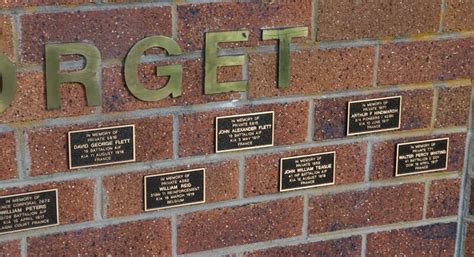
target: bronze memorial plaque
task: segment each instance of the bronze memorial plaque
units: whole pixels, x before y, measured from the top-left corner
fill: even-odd
[[[144,193],[145,211],[150,211],[174,207],[205,203],[205,168],[189,170],[168,173],[145,176],[144,179]]]
[[[437,171],[446,170],[448,165],[449,138],[436,139],[419,141],[397,144],[396,165],[396,176],[400,176],[416,174]]]
[[[126,125],[124,126],[118,126],[102,128],[73,131],[68,132],[69,154],[69,165],[70,169],[99,166],[104,165],[131,162],[135,161],[135,125]]]
[[[40,191],[10,195],[0,197],[0,234],[9,233],[46,227],[58,225],[59,219],[57,189],[51,189]]]
[[[215,134],[216,153],[225,152],[273,146],[274,142],[274,114],[273,110],[268,112],[263,112],[229,116],[217,117],[216,120],[216,128]]]
[[[334,152],[329,152],[307,155],[297,156],[285,158],[281,158],[280,163],[280,184],[279,188],[280,192],[284,191],[288,191],[331,185],[335,184],[335,165],[336,153]]]
[[[393,96],[395,97],[390,97],[353,101],[348,102],[347,129],[347,135],[355,135],[400,129],[402,96]]]

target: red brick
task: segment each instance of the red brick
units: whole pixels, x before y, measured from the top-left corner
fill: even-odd
[[[444,15],[444,31],[453,31],[474,30],[474,19],[472,19],[472,13],[474,13],[474,1],[470,0],[446,0],[446,9]]]
[[[315,196],[310,198],[309,211],[309,233],[313,234],[348,229],[407,221],[418,220],[422,218],[423,207],[424,185],[420,183],[415,184],[404,184],[396,186],[379,188],[373,188],[362,191],[347,192],[330,195]]]
[[[438,224],[384,232],[369,234],[367,240],[367,256],[454,256],[456,236],[456,223],[448,223],[446,224]]]
[[[360,47],[356,48],[348,48],[326,49],[313,48],[308,50],[291,51],[290,78],[290,83],[288,87],[284,89],[278,89],[277,80],[278,63],[276,54],[255,53],[249,55],[249,88],[248,95],[252,98],[276,96],[286,95],[309,94],[331,91],[339,91],[366,87],[373,84],[373,70],[375,53],[373,47]]]
[[[470,257],[474,256],[474,223],[468,222],[467,225],[467,229],[465,241],[465,249],[464,256],[469,257]]]
[[[19,256],[21,256],[20,243],[20,241],[7,241],[5,242],[1,242],[0,245],[0,252],[2,257]]]
[[[15,58],[13,43],[13,31],[12,18],[9,16],[0,15],[0,53],[2,53],[9,57],[12,62],[16,59]],[[0,8],[2,4],[0,2]]]
[[[435,126],[438,127],[463,126],[467,125],[468,118],[470,109],[471,99],[472,86],[461,86],[463,87],[447,88],[443,88],[439,90],[439,96],[437,114]]]
[[[58,188],[58,200],[59,218],[60,224],[65,224],[78,223],[93,220],[94,218],[94,202],[95,180],[82,179],[80,180],[76,180],[46,183],[28,186],[20,188],[9,188],[0,190],[0,196],[15,194]]]
[[[429,128],[431,123],[433,95],[431,88],[426,90],[416,90],[402,91],[395,93],[387,93],[348,97],[331,98],[315,100],[315,111],[314,116],[315,123],[314,140],[319,140],[346,137],[347,113],[347,106],[349,101],[369,99],[398,95],[402,95],[402,109],[401,126],[400,130],[404,130],[424,128]]]
[[[30,0],[26,1],[14,0],[5,0],[1,2],[0,3],[0,8],[22,7],[42,6],[57,5],[69,5],[73,6],[83,4],[89,4],[94,3],[97,1],[95,0]]]
[[[178,217],[178,242],[177,253],[181,254],[238,245],[296,236],[301,235],[303,222],[303,198],[290,198],[282,200],[253,204],[242,206],[217,209],[192,213]]]
[[[31,169],[30,173],[32,176],[50,174],[60,172],[69,172],[68,168],[68,151],[67,132],[80,129],[85,129],[120,125],[135,124],[136,143],[136,158],[137,162],[161,159],[168,159],[172,157],[172,117],[168,116],[157,116],[131,120],[122,120],[114,122],[102,122],[77,126],[69,126],[44,128],[28,131],[29,145],[29,149],[31,157]]]
[[[152,7],[146,8],[118,9],[98,11],[49,13],[40,13],[28,14],[21,16],[22,35],[22,58],[23,62],[32,63],[37,63],[43,61],[44,43],[58,41],[62,43],[71,42],[86,42],[94,44],[100,51],[103,59],[124,57],[133,44],[145,37],[154,35],[171,36],[171,7]]]
[[[334,240],[317,242],[295,245],[280,247],[276,247],[249,253],[244,254],[245,257],[263,257],[286,256],[350,256],[354,257],[361,256],[361,236],[353,236],[353,237],[337,239]]]
[[[453,179],[449,180],[444,180],[433,181],[430,187],[430,193],[428,201],[428,205],[427,218],[433,218],[445,216],[453,216],[457,215],[458,211],[459,196],[460,188],[460,179]]]
[[[237,161],[226,161],[228,162],[216,163],[200,164],[176,167],[167,169],[150,171],[137,173],[128,173],[104,178],[104,185],[106,193],[107,205],[107,217],[123,216],[137,214],[143,212],[144,208],[143,197],[143,177],[147,175],[200,168],[206,168],[206,203],[210,203],[220,201],[238,198],[239,192],[239,170]]]
[[[232,31],[241,30],[245,29],[250,31],[248,42],[234,45],[239,45],[252,46],[264,44],[265,41],[261,41],[261,28],[299,27],[304,26],[308,27],[308,35],[311,30],[311,0],[301,0],[299,1],[262,1],[223,3],[211,3],[201,4],[179,5],[177,9],[178,15],[178,42],[185,51],[192,51],[204,48],[204,44],[205,32]]]
[[[356,144],[351,144],[332,146],[320,148],[313,148],[281,153],[264,155],[259,155],[246,158],[245,194],[247,197],[265,194],[277,193],[279,189],[279,163],[281,158],[294,156],[318,153],[329,151],[336,151],[335,183],[338,185],[361,182],[364,180],[365,161],[366,157],[367,147],[366,143],[360,143]]]
[[[152,255],[161,256],[171,256],[171,226],[169,218],[138,221],[107,226],[102,228],[91,228],[45,236],[28,238],[28,256],[76,256],[80,255],[89,256],[106,256],[110,255],[117,256],[148,256]]]
[[[18,177],[17,176],[16,151],[15,135],[14,132],[8,132],[4,133],[0,133],[0,143],[2,150],[0,153],[0,159],[2,160],[0,163],[0,170],[2,171],[0,175],[0,180],[10,179]]]
[[[471,47],[474,43],[474,38],[466,38],[467,39],[430,41],[390,44],[382,45],[380,49],[379,71],[378,75],[379,83],[383,85],[390,84],[399,84],[418,83],[434,81],[441,81],[462,78],[468,78],[474,76],[474,52]]]
[[[446,171],[459,171],[463,168],[464,157],[465,141],[466,135],[462,133],[456,134],[441,135],[411,138],[403,138],[395,140],[386,141],[375,143],[373,146],[373,155],[371,169],[371,180],[388,179],[395,178],[396,145],[399,143],[417,141],[435,138],[449,137],[448,167]]]
[[[437,31],[439,26],[440,3],[433,1],[416,1],[404,0],[400,1],[396,0],[379,1],[375,0],[363,1],[327,0],[321,0],[318,5],[318,40],[338,40],[362,38],[374,38],[400,36],[422,33],[432,33]]]
[[[210,112],[194,113],[180,115],[180,123],[179,140],[180,156],[189,156],[209,154],[214,152],[215,148],[214,141],[215,133],[214,129],[215,125],[215,118],[221,116],[243,114],[258,112],[269,111],[273,110],[275,113],[274,119],[275,125],[274,129],[275,133],[274,138],[275,145],[280,145],[300,143],[306,139],[307,133],[307,122],[308,104],[305,102],[295,102],[295,103],[249,106],[233,109],[228,109]]]
[[[177,98],[173,98],[169,97],[160,101],[150,102],[141,101],[133,96],[128,89],[125,84],[122,67],[106,68],[103,72],[103,108],[108,112],[124,111],[140,109],[166,107],[170,106],[199,104],[240,98],[240,93],[228,93],[208,95],[204,95],[203,80],[202,59],[196,59],[194,60],[180,61],[176,63],[183,65],[183,70],[182,95]],[[163,77],[157,78],[155,67],[160,66],[170,65],[170,62],[158,62],[151,64],[139,66],[139,77],[143,78],[142,83],[149,88],[161,88],[168,80]],[[233,73],[226,74],[222,79],[232,78],[235,80],[241,80],[241,76],[236,78],[234,74],[241,69],[240,65],[238,68],[233,67]]]

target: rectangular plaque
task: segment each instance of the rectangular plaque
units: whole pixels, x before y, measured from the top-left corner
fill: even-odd
[[[335,184],[335,164],[336,152],[326,152],[317,154],[297,156],[285,158],[281,158],[280,163],[280,192],[285,191],[289,191]]]
[[[409,175],[442,170],[446,170],[448,165],[449,138],[437,139],[420,141],[397,144],[396,167],[396,176],[400,176]]]
[[[144,177],[144,193],[145,211],[149,211],[174,207],[205,203],[205,168],[197,169],[162,174],[152,175]]]
[[[264,112],[239,115],[216,117],[216,152],[225,152],[273,146],[274,142],[274,114],[273,110],[268,112]]]
[[[57,189],[40,191],[4,196],[0,197],[0,234],[16,232],[58,225],[59,223],[59,218],[57,194]]]
[[[135,125],[126,125],[124,126],[120,126],[74,131],[70,131],[68,134],[69,152],[69,165],[70,169],[99,166],[104,165],[131,162],[135,161]]]
[[[355,101],[350,101],[348,104],[347,131],[347,135],[355,135],[400,129],[401,111],[402,96],[396,96],[394,97],[389,97]]]

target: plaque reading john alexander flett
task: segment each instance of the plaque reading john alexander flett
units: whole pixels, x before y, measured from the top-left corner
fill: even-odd
[[[71,131],[68,134],[69,150],[69,165],[70,169],[89,167],[129,162],[135,161],[135,125],[126,125],[124,126],[118,126],[94,129]]]
[[[449,138],[436,139],[419,141],[397,144],[396,167],[396,176],[400,176],[416,174],[435,171],[446,170],[448,165]]]
[[[280,163],[280,191],[288,191],[322,186],[329,185],[333,185],[335,182],[335,162],[336,156],[335,152],[326,152],[317,154],[297,156],[285,158],[281,158]]]
[[[174,172],[163,174],[159,174],[147,176],[144,177],[144,199],[145,211],[150,211],[174,207],[205,203],[205,169],[198,169]]]
[[[216,152],[224,152],[241,150],[273,146],[274,142],[274,114],[273,110],[268,112],[263,112],[229,116],[217,117],[216,120],[216,137],[215,135]]]
[[[0,234],[10,233],[15,232],[52,226],[59,224],[59,219],[57,195],[57,189],[51,189],[40,191],[10,195],[0,197]]]
[[[347,129],[347,135],[355,135],[376,132],[394,130],[400,128],[401,114],[401,110],[402,96],[396,96],[394,97],[389,97],[372,99],[355,101],[350,101],[348,104]]]

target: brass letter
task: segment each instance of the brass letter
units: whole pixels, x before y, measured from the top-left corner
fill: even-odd
[[[279,40],[279,53],[278,60],[279,58],[278,69],[278,88],[285,88],[289,85],[290,55],[290,45],[292,38],[297,37],[306,37],[308,34],[308,27],[297,27],[295,28],[278,29],[272,30],[268,30],[264,29],[262,35],[263,40]]]
[[[16,70],[15,66],[4,54],[0,53],[0,80],[1,84],[0,103],[0,113],[5,111],[13,100],[15,95],[16,89]]]
[[[206,33],[205,48],[205,94],[214,94],[235,91],[247,91],[247,81],[237,81],[221,83],[217,83],[217,67],[227,66],[242,65],[245,63],[245,55],[229,56],[224,56],[218,57],[218,44],[224,42],[248,41],[249,31],[245,30],[243,31],[219,32]]]
[[[124,72],[126,84],[131,93],[137,98],[143,101],[157,101],[165,98],[171,94],[173,98],[180,96],[182,92],[182,65],[172,65],[156,68],[157,76],[169,76],[170,78],[167,84],[163,88],[156,90],[146,89],[139,80],[138,75],[138,66],[141,57],[145,51],[151,48],[158,47],[165,49],[169,55],[181,55],[181,50],[178,44],[171,38],[163,36],[153,36],[141,40],[132,47],[126,58]]]
[[[61,108],[60,90],[61,83],[71,83],[73,82],[80,83],[85,87],[88,106],[99,106],[101,103],[99,82],[97,80],[97,75],[99,71],[101,59],[99,50],[94,45],[82,43],[68,43],[64,44],[47,44],[45,49],[46,61],[46,73],[47,95],[47,109],[57,109]],[[64,55],[82,55],[85,59],[86,64],[83,70],[72,72],[60,72],[60,58]]]

